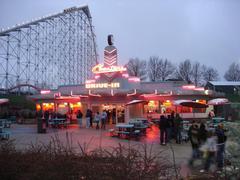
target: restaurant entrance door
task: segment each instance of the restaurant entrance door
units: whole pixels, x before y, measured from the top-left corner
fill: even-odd
[[[97,112],[102,113],[105,109],[107,113],[107,124],[112,124],[121,123],[125,122],[125,115],[124,117],[125,111],[124,104],[93,104],[92,103],[91,108],[94,114]]]

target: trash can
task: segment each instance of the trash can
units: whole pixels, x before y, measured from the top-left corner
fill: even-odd
[[[46,133],[46,123],[44,118],[38,118],[37,121],[37,129],[38,133]]]

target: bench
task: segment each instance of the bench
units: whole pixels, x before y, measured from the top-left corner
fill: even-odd
[[[0,135],[0,139],[3,140],[8,140],[10,136],[10,132],[4,131],[6,132],[1,132]]]
[[[5,130],[2,125],[0,128],[0,137],[1,141],[3,139],[9,139],[10,135],[10,132],[9,131],[5,131]]]

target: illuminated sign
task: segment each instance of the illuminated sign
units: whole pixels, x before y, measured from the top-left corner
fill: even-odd
[[[119,88],[120,87],[120,83],[116,82],[117,83],[95,83],[85,84],[85,87],[88,89],[93,88],[97,89],[98,88]]]
[[[140,82],[140,78],[136,77],[129,77],[128,80],[131,81],[136,82]]]
[[[124,67],[122,66],[114,66],[104,67],[104,66],[103,64],[99,64],[95,66],[94,66],[92,70],[93,73],[98,74],[103,73],[107,73],[120,72],[128,70]]]
[[[48,90],[42,90],[41,89],[40,94],[48,94],[52,91]]]

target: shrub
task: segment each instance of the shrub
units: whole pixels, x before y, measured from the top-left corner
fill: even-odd
[[[53,137],[48,145],[40,144],[41,143],[31,145],[23,151],[16,150],[13,142],[10,141],[0,142],[0,175],[1,179],[45,179],[101,179],[109,180],[122,179],[159,179],[160,177],[164,179],[174,179],[173,174],[174,173],[173,168],[168,160],[164,158],[162,152],[155,154],[152,151],[152,147],[148,147],[144,145],[138,147],[124,146],[120,145],[109,150],[100,148],[92,151],[88,151],[87,144],[81,145],[77,148],[73,148],[70,138],[67,136],[68,140],[66,144],[61,143],[58,137]]]

